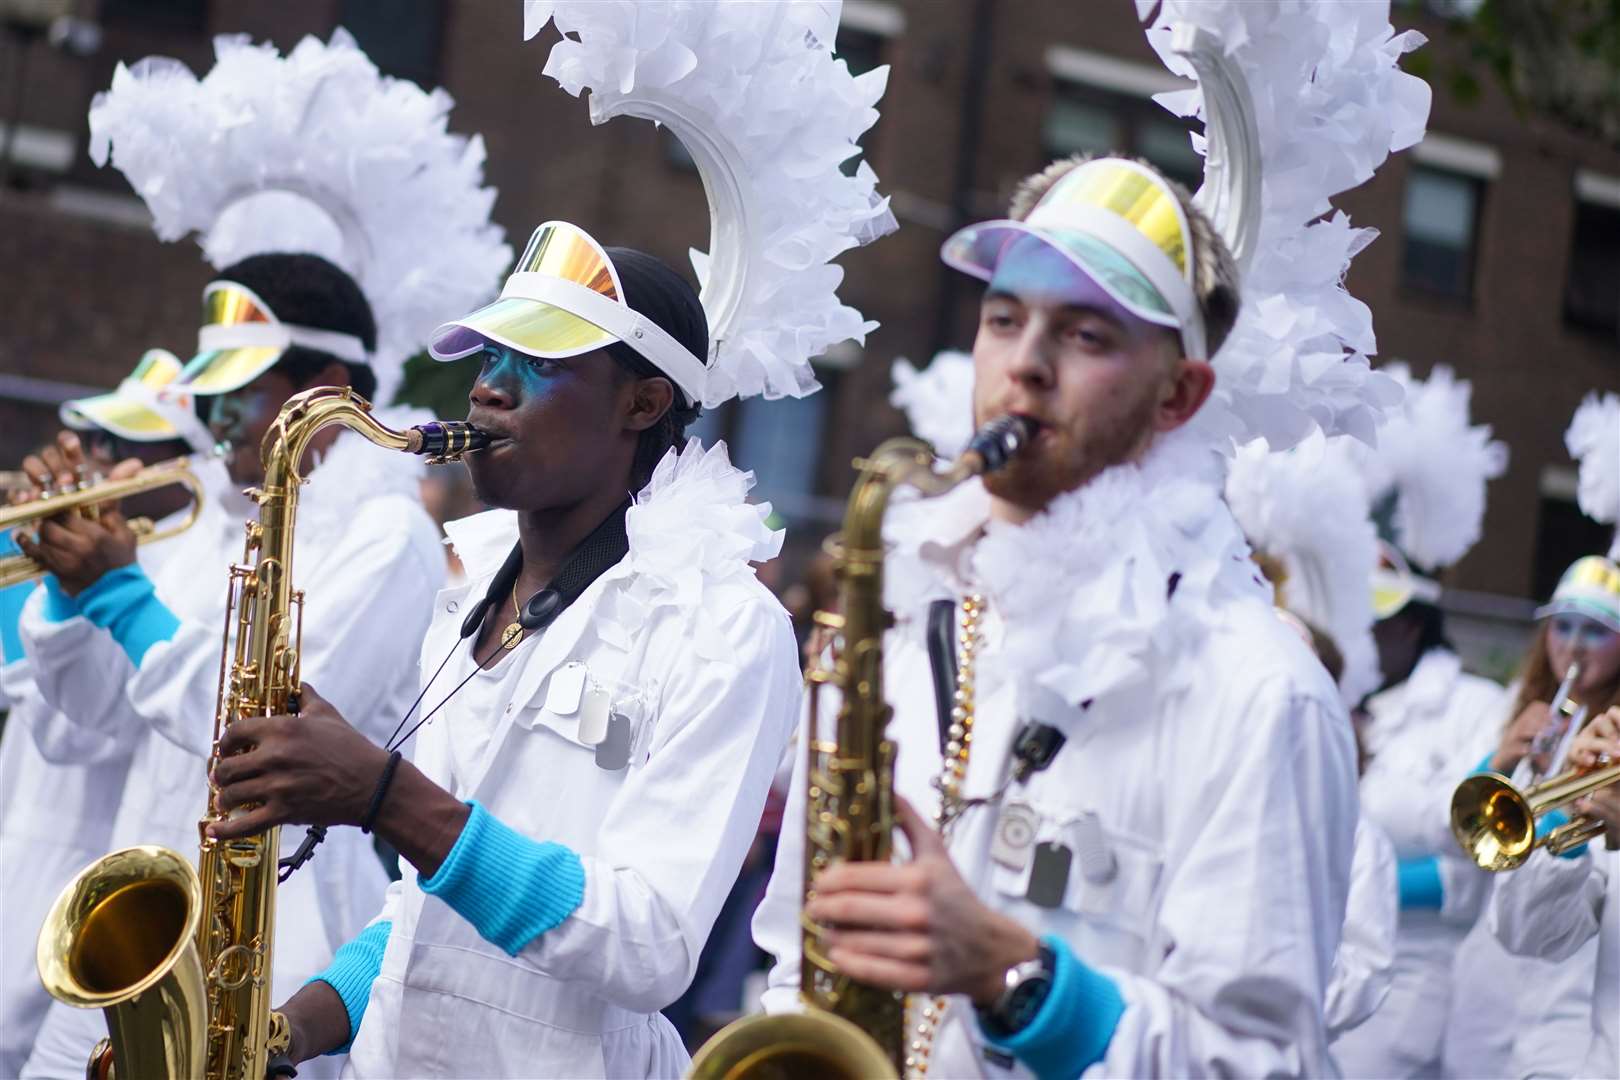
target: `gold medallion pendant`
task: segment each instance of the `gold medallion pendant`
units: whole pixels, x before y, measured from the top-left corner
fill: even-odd
[[[501,647],[505,650],[509,651],[515,648],[523,639],[524,629],[520,622],[515,621],[506,625],[501,634]]]

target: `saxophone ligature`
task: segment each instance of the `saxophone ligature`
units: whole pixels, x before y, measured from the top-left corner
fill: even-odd
[[[30,501],[0,508],[0,533],[34,526],[47,519],[65,513],[93,513],[99,504],[116,502],[134,495],[174,485],[184,487],[191,496],[190,510],[183,519],[161,530],[148,518],[133,518],[126,523],[136,536],[138,544],[146,544],[176,536],[194,524],[202,510],[204,499],[203,488],[192,468],[192,459],[184,456],[144,467],[128,478],[85,481],[65,490],[51,492]],[[14,554],[0,558],[0,588],[38,579],[47,571],[27,555]],[[22,479],[14,490],[25,491],[32,489],[24,473],[3,474]]]
[[[804,731],[808,784],[805,855],[805,901],[813,894],[815,875],[835,861],[888,861],[896,821],[893,790],[894,745],[885,734],[892,710],[883,695],[883,637],[893,618],[883,606],[883,519],[895,490],[914,487],[926,498],[942,495],[977,475],[1004,468],[1034,435],[1031,421],[1006,415],[981,427],[960,457],[940,471],[928,445],[913,439],[892,439],[856,465],[860,473],[847,504],[842,531],[830,544],[839,583],[839,612],[816,612],[815,622],[832,633],[831,665],[817,664],[806,674],[811,703]],[[696,1080],[763,1080],[768,1077],[896,1077],[905,1070],[905,995],[853,981],[828,960],[820,927],[801,915],[801,1013],[743,1017],[718,1033],[697,1052],[689,1075]],[[824,684],[834,686],[841,695],[834,741],[819,737],[817,693]]]
[[[237,840],[217,841],[207,836],[207,825],[224,819],[211,789],[197,869],[178,853],[159,847],[137,847],[111,853],[82,870],[57,898],[38,939],[37,963],[44,986],[56,999],[79,1007],[104,1009],[110,1034],[92,1053],[87,1075],[95,1080],[164,1077],[174,1080],[263,1080],[288,1046],[285,1020],[269,1008],[280,828]],[[258,520],[247,524],[244,560],[231,568],[215,726],[215,747],[228,726],[239,718],[295,712],[299,687],[302,594],[291,585],[300,464],[315,434],[340,425],[384,448],[423,455],[440,464],[487,445],[489,436],[461,422],[435,422],[396,432],[371,417],[369,404],[348,388],[318,387],[290,398],[266,436],[262,449],[264,484],[250,494],[259,507]]]

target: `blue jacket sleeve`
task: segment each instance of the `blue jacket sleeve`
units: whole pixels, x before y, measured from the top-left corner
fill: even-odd
[[[180,626],[180,621],[156,595],[155,587],[138,564],[131,564],[106,573],[77,597],[79,611],[93,624],[108,630],[138,669],[144,656],[154,644],[172,639]]]
[[[1443,906],[1444,892],[1437,856],[1423,856],[1399,861],[1397,873],[1399,897],[1400,909],[1425,909],[1438,910]]]
[[[514,956],[543,933],[558,925],[578,908],[584,897],[585,871],[578,854],[561,843],[534,841],[505,825],[474,800],[470,818],[442,866],[432,877],[418,881],[423,891],[442,900],[474,926],[482,937]]]
[[[356,937],[339,948],[327,968],[308,981],[324,981],[334,988],[342,1001],[349,1019],[349,1039],[344,1045],[328,1052],[334,1055],[347,1053],[359,1031],[369,1000],[372,984],[380,971],[383,957],[391,930],[391,922],[379,921],[368,926]]]
[[[1028,1026],[1003,1041],[980,1029],[988,1043],[1018,1059],[1041,1080],[1070,1080],[1103,1059],[1125,1009],[1124,999],[1114,980],[1088,966],[1059,937],[1048,935],[1040,939],[1055,955],[1054,979],[1045,1001]]]

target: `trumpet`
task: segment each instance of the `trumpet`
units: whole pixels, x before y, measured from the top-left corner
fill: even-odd
[[[1537,836],[1536,819],[1620,780],[1620,763],[1589,770],[1574,769],[1520,791],[1508,778],[1494,772],[1471,775],[1455,790],[1451,806],[1452,831],[1465,854],[1483,869],[1495,872],[1516,869],[1525,862],[1536,848],[1544,847],[1553,854],[1562,854],[1603,834],[1606,823],[1587,814]]]
[[[1549,719],[1531,743],[1531,785],[1537,784],[1545,774],[1535,766],[1537,761],[1552,762],[1546,766],[1548,772],[1558,766],[1553,756],[1568,735],[1578,732],[1587,719],[1587,708],[1573,700],[1572,691],[1580,676],[1581,666],[1578,661],[1570,664],[1565,677],[1555,694],[1549,710]]]
[[[131,519],[128,524],[140,544],[151,543],[177,535],[194,524],[202,509],[204,497],[202,485],[193,471],[190,457],[181,457],[148,466],[128,478],[83,483],[70,490],[56,492],[26,503],[0,508],[0,534],[19,527],[27,527],[64,513],[90,513],[97,504],[121,500],[131,496],[177,484],[187,489],[192,500],[189,512],[183,520],[161,530],[149,519],[142,517]],[[0,558],[0,588],[38,579],[47,571],[27,555],[15,554]]]

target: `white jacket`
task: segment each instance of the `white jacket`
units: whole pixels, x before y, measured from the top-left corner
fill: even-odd
[[[1363,731],[1368,763],[1360,784],[1362,812],[1389,835],[1400,860],[1437,856],[1442,886],[1442,906],[1438,911],[1408,908],[1400,912],[1393,982],[1384,1003],[1370,1019],[1335,1042],[1334,1055],[1347,1076],[1406,1076],[1439,1068],[1451,993],[1452,964],[1459,945],[1480,911],[1489,888],[1489,875],[1463,856],[1450,830],[1450,799],[1455,788],[1499,738],[1506,693],[1497,683],[1464,673],[1456,654],[1439,648],[1423,655],[1407,680],[1368,699],[1369,720]]]
[[[1174,482],[1181,461],[1150,456],[1141,476],[1110,484],[1111,471],[1019,530],[997,525],[981,537],[989,502],[979,484],[890,513],[889,606],[900,622],[885,638],[885,690],[895,714],[888,730],[898,747],[896,790],[926,815],[936,811],[941,752],[929,661],[921,634],[927,600],[974,586],[989,602],[975,678],[977,707],[963,797],[991,800],[959,818],[949,838],[953,862],[982,900],[1036,932],[1056,934],[1085,962],[1116,981],[1127,1006],[1102,1059],[1088,1076],[1319,1075],[1329,1068],[1321,1006],[1345,913],[1356,809],[1354,740],[1338,692],[1301,640],[1276,617],[1215,484],[1207,497]],[[798,1008],[803,829],[784,829],[769,890],[754,920],[755,938],[776,957],[764,1003],[772,1013]],[[996,862],[990,853],[1002,812],[1016,802],[1034,814],[1036,842],[1060,842],[1076,853],[1060,905],[1046,909],[1026,900],[1032,863]],[[985,1055],[971,1005],[953,997],[933,1041],[927,1072],[944,1077],[1008,1075]],[[1010,747],[1021,721],[1036,716],[1067,738],[1049,767],[1007,788]],[[789,807],[806,804],[805,761],[796,762]],[[1097,840],[1104,855],[1089,874],[1081,854]],[[1173,524],[1155,517],[1165,507],[1177,515]]]
[[[1561,859],[1536,851],[1523,867],[1507,875],[1494,894],[1489,916],[1496,938],[1512,953],[1554,961],[1568,960],[1595,937],[1598,942],[1595,991],[1592,1010],[1592,1041],[1580,1075],[1588,1077],[1620,1077],[1620,852],[1606,850],[1600,839],[1579,859]]]
[[[150,647],[138,671],[110,635],[77,616],[59,624],[46,621],[36,595],[25,609],[21,629],[42,695],[82,728],[77,735],[128,747],[133,761],[108,846],[160,843],[195,859],[207,794],[206,761],[212,744],[228,566],[243,560],[244,522],[217,506],[175,542],[173,553],[153,579],[159,597],[181,621],[174,638]],[[445,564],[437,528],[419,505],[419,463],[344,432],[314,470],[301,494],[295,534],[294,583],[306,596],[302,625],[302,676],[376,742],[386,738],[415,696],[414,662],[433,594],[444,579]],[[279,889],[273,979],[277,1001],[291,994],[374,914],[388,882],[367,838],[353,830],[334,830],[309,863]],[[63,1076],[104,1027],[99,1013],[54,1006],[24,1075]],[[282,854],[291,854],[303,838],[302,828],[282,830]]]
[[[1345,923],[1325,1001],[1325,1017],[1330,1039],[1361,1024],[1377,1009],[1388,993],[1392,979],[1399,909],[1397,867],[1393,846],[1379,827],[1363,815],[1357,824]]]
[[[763,525],[766,508],[742,503],[749,481],[726,462],[723,445],[705,454],[695,441],[677,459],[672,451],[628,515],[629,554],[597,579],[554,623],[501,661],[521,665],[509,703],[492,727],[465,713],[465,698],[454,698],[417,734],[413,760],[430,778],[530,838],[564,844],[580,856],[585,870],[584,901],[570,916],[511,956],[438,898],[425,895],[411,866],[390,890],[381,915],[392,927],[346,1075],[365,1077],[675,1077],[684,1073],[688,1058],[671,1024],[658,1013],[690,983],[701,948],[752,842],[774,771],[794,723],[801,685],[790,620],[747,563],[775,555],[781,538]],[[497,510],[448,527],[472,583],[440,594],[420,659],[425,680],[451,652],[466,653],[459,626],[517,539],[515,515]],[[610,689],[613,709],[637,726],[630,764],[619,770],[602,769],[579,731],[581,681]],[[427,698],[438,702],[471,666],[466,654],[452,661]]]

